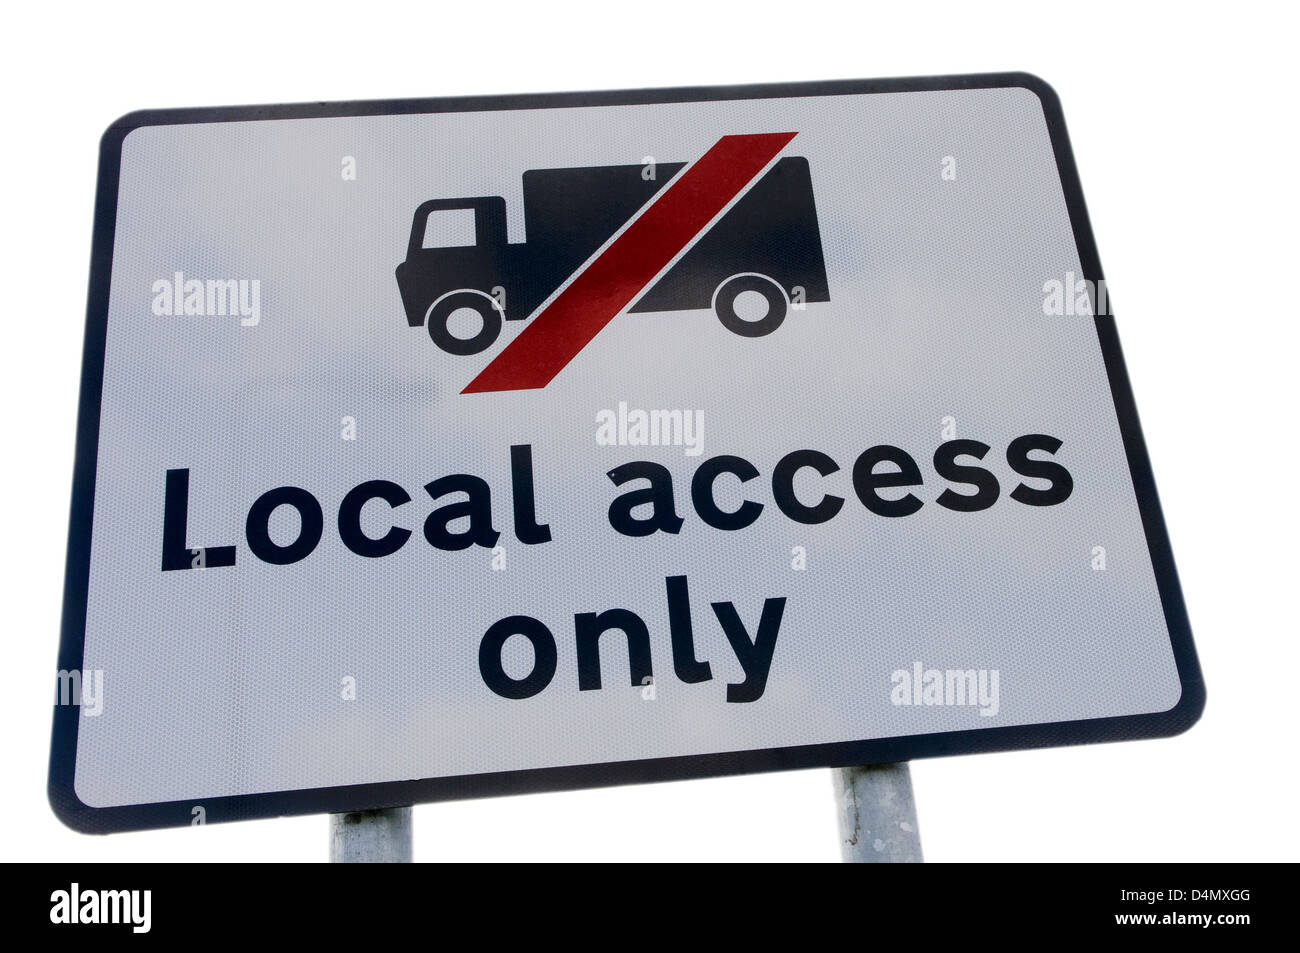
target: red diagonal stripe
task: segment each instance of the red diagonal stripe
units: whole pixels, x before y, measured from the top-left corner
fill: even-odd
[[[592,262],[461,392],[466,393],[543,388],[617,315],[766,167],[797,133],[726,135],[686,170]]]

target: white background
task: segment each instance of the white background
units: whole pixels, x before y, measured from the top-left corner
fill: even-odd
[[[924,847],[929,860],[1300,860],[1294,736],[1300,658],[1294,614],[1296,274],[1293,17],[1274,4],[1237,5],[1211,19],[1186,7],[1089,4],[1049,13],[1039,5],[866,6],[805,3],[708,10],[697,4],[469,5],[463,14],[431,4],[279,7],[227,3],[209,10],[160,5],[14,14],[5,23],[10,46],[0,71],[8,97],[3,153],[5,212],[0,241],[6,303],[3,575],[5,625],[0,804],[8,820],[0,860],[317,860],[326,857],[326,820],[312,817],[92,838],[62,828],[44,801],[51,688],[56,653],[98,139],[112,119],[135,108],[896,76],[1022,69],[1043,76],[1061,94],[1171,534],[1210,696],[1204,718],[1189,734],[1170,740],[927,761],[912,765]],[[417,807],[417,859],[835,859],[838,855],[829,771],[805,772]]]

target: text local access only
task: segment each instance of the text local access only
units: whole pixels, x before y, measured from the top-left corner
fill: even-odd
[[[553,633],[538,619],[516,614],[490,626],[480,643],[479,666],[486,685],[503,698],[522,699],[538,694],[551,682],[558,662]],[[308,489],[283,485],[261,494],[247,511],[245,543],[256,558],[273,566],[295,563],[310,556],[322,539],[325,523],[322,505]],[[422,532],[431,547],[452,551],[495,546],[501,534],[494,528],[491,487],[480,476],[454,473],[425,484],[424,491],[434,503],[454,494],[463,497],[436,506],[425,519]],[[658,462],[634,461],[613,468],[606,475],[616,487],[638,484],[615,497],[608,509],[608,523],[618,533],[632,538],[679,532],[682,526],[671,472]],[[919,464],[905,449],[878,444],[863,451],[851,466],[851,489],[864,508],[878,516],[895,519],[916,513],[926,504],[912,489],[927,485]],[[786,599],[766,598],[752,638],[732,602],[712,603],[712,609],[746,676],[726,689],[729,703],[760,699],[768,678]],[[993,448],[975,439],[942,442],[930,458],[934,471],[946,484],[933,503],[949,511],[974,512],[992,507],[1001,496],[1001,484],[991,468],[981,464]],[[627,638],[632,686],[645,686],[652,678],[649,634],[641,618],[625,608],[577,614],[574,623],[580,691],[601,688],[598,640],[605,631],[620,629]],[[1011,440],[1002,456],[1020,480],[1006,496],[1024,506],[1052,506],[1064,502],[1074,489],[1071,474],[1055,457],[1063,441],[1047,434],[1028,434]],[[358,557],[381,558],[402,549],[414,532],[394,522],[383,536],[366,536],[361,527],[361,508],[378,499],[396,511],[414,501],[410,493],[396,482],[376,478],[353,487],[339,502],[335,524],[342,544]],[[190,469],[166,471],[162,541],[162,570],[209,569],[236,565],[235,545],[194,547],[187,542]],[[757,468],[742,457],[722,454],[700,462],[690,482],[690,504],[697,518],[712,528],[731,532],[752,525],[764,513],[765,505],[749,498],[728,511],[717,504],[713,486],[724,474],[744,484],[761,476]],[[794,523],[818,524],[835,518],[847,500],[826,489],[815,503],[799,499],[794,490],[795,476],[807,468],[828,479],[840,471],[839,463],[823,452],[805,449],[787,453],[771,471],[772,496],[779,512]],[[550,525],[538,522],[531,444],[510,447],[513,533],[526,546],[551,541]],[[675,675],[686,684],[711,680],[709,662],[696,660],[686,576],[666,578]],[[533,647],[533,669],[520,679],[504,671],[502,652],[507,639],[523,635]],[[271,515],[283,505],[296,510],[300,522],[297,537],[287,543],[271,539]]]

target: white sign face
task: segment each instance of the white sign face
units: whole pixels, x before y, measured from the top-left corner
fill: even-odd
[[[1017,75],[919,81],[146,113],[125,117],[104,137],[80,429],[50,792],[58,814],[78,829],[101,831],[388,805],[421,800],[1171,734],[1196,720],[1204,692],[1058,105],[1039,80]]]

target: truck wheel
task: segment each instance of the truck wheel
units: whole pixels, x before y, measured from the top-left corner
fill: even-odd
[[[441,349],[453,355],[464,356],[478,353],[491,346],[498,336],[502,326],[502,316],[496,301],[481,291],[463,289],[446,293],[434,301],[426,315],[426,327],[433,342]],[[467,309],[477,313],[482,322],[482,328],[470,338],[457,337],[451,333],[449,322],[454,312]]]
[[[772,278],[756,273],[737,274],[725,280],[714,292],[713,308],[724,327],[736,334],[748,337],[760,337],[771,333],[777,329],[785,319],[788,309],[788,302],[784,289]],[[763,316],[753,319],[744,318],[736,310],[737,299],[745,292],[756,292],[767,301],[767,311]]]

